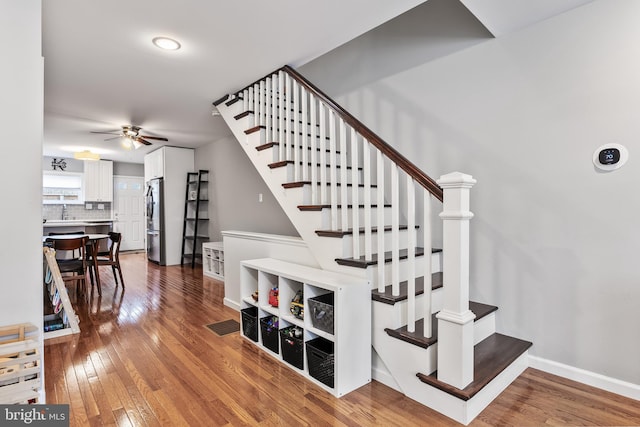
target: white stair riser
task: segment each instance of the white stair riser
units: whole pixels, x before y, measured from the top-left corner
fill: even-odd
[[[308,166],[306,173],[300,165],[296,176],[295,164],[288,164],[283,168],[286,168],[286,182],[311,181],[312,177],[310,168]],[[316,166],[316,175],[315,179],[318,183],[321,181],[320,166]],[[337,167],[336,172],[337,179],[336,183],[342,182],[341,169]],[[347,183],[349,184],[353,182],[352,175],[352,170],[348,169],[347,172]],[[363,174],[361,170],[358,170],[356,182],[363,183]],[[330,168],[325,165],[326,175],[325,182],[330,182]],[[375,186],[373,189],[375,193]],[[273,150],[272,148],[267,150]],[[307,163],[311,160],[309,159]]]
[[[317,199],[313,200],[312,188],[312,184],[306,184],[301,187],[297,187],[286,189],[291,192],[302,190],[300,195],[301,205],[319,204],[330,204],[332,199],[331,188],[330,186],[326,186],[326,199],[321,203],[321,186],[316,183]],[[358,205],[364,205],[364,195],[366,191],[363,187],[357,187],[357,199]],[[353,195],[353,187],[347,186],[346,196],[347,198],[347,204],[352,204],[354,198]],[[341,186],[336,186],[337,190],[336,199],[338,203],[342,204],[342,190]],[[370,204],[377,204],[377,197],[374,188],[373,190],[369,190],[371,199]]]
[[[432,253],[431,262],[432,273],[434,273],[442,271],[442,252]],[[408,260],[400,260],[399,265],[399,273],[400,281],[408,280],[409,272],[406,266]],[[367,278],[368,276],[376,288],[377,287],[378,265],[374,265],[367,268]],[[423,275],[424,269],[423,257],[416,257],[415,277],[419,277]],[[391,263],[386,263],[384,267],[385,279],[385,284],[391,284],[392,280],[392,272]]]
[[[348,235],[341,237],[323,237],[328,240],[327,245],[331,247],[333,252],[340,254],[339,256],[343,258],[354,257],[364,255],[365,251],[365,238],[364,233],[360,232],[358,238],[360,253],[357,255],[353,253],[353,247],[354,235]],[[399,230],[400,249],[407,249],[407,242],[408,230]],[[378,249],[378,233],[374,232],[371,235],[371,250],[373,254],[381,252]],[[390,231],[384,231],[384,247],[387,251],[391,246],[393,237],[393,233]]]

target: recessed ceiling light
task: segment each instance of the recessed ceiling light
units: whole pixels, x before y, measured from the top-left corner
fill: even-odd
[[[181,46],[179,42],[173,39],[165,37],[155,37],[152,41],[154,45],[155,45],[160,48],[166,50],[178,50]]]

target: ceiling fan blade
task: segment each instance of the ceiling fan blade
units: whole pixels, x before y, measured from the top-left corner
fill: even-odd
[[[99,134],[105,134],[116,135],[120,135],[122,131],[116,130],[112,131],[105,132],[101,131],[90,131],[90,133]]]
[[[154,140],[164,141],[168,141],[168,139],[163,137],[157,137],[144,135],[140,135],[139,138],[144,138]]]
[[[110,138],[105,139],[105,141],[108,141],[121,138],[122,136],[120,135],[115,136]]]
[[[139,136],[135,138],[135,141],[137,141],[145,145],[152,145],[152,143],[148,141],[147,141],[140,136]]]

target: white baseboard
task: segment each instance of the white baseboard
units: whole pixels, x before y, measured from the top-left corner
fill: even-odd
[[[557,362],[529,355],[529,366],[543,371],[569,379],[595,387],[633,399],[640,400],[640,385],[627,382],[567,365]]]
[[[240,304],[236,302],[225,297],[223,301],[224,305],[229,307],[237,311],[240,311]]]

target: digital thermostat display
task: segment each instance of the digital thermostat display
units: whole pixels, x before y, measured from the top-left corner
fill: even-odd
[[[616,148],[608,148],[600,151],[599,156],[599,162],[604,165],[610,165],[618,163],[620,160],[620,150]]]
[[[593,163],[596,168],[602,171],[613,171],[625,164],[628,158],[628,152],[626,148],[619,144],[607,144],[596,149],[593,155]]]

